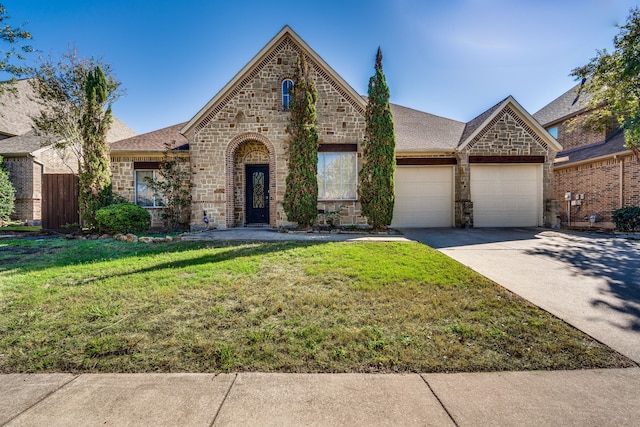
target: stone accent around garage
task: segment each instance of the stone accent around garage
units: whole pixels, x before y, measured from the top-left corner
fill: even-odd
[[[545,226],[553,226],[558,222],[557,213],[548,201],[553,199],[553,161],[557,152],[550,147],[539,136],[511,106],[507,105],[491,120],[457,155],[456,178],[455,226],[460,227],[473,227],[473,205],[471,191],[471,173],[470,156],[489,156],[494,157],[502,163],[509,163],[509,158],[538,157],[543,156],[542,210],[543,222]]]

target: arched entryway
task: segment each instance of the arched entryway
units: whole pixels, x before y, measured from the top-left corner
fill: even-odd
[[[275,226],[276,222],[276,208],[275,155],[272,143],[263,135],[255,133],[247,133],[235,137],[228,146],[226,158],[227,162],[227,227],[232,227],[259,224]]]

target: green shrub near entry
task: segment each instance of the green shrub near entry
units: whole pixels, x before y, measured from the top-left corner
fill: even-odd
[[[129,233],[142,233],[148,231],[151,223],[151,216],[148,211],[141,207],[130,203],[123,203],[119,204],[115,204],[99,209],[96,213],[96,221],[99,231],[105,231],[124,234]]]
[[[640,230],[640,206],[628,206],[612,211],[612,219],[615,224],[617,230],[627,232],[631,232]]]

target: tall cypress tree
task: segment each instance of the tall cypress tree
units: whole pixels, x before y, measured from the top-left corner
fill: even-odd
[[[363,166],[359,175],[359,198],[361,205],[362,215],[366,217],[369,224],[375,229],[383,229],[389,226],[392,220],[395,199],[394,188],[395,156],[395,136],[393,119],[389,102],[390,93],[382,67],[382,50],[378,48],[375,64],[375,75],[370,78],[368,88],[368,103],[366,111],[366,126],[363,147]]]
[[[290,136],[288,174],[286,178],[286,190],[284,198],[284,207],[288,220],[297,223],[299,228],[308,228],[316,221],[317,215],[318,183],[317,185],[318,139],[316,120],[316,104],[318,96],[315,84],[310,78],[307,63],[303,53],[301,54],[297,63],[292,94],[290,104],[290,118],[287,130]]]
[[[100,66],[96,66],[93,70],[90,70],[84,83],[86,100],[85,110],[82,116],[81,135],[83,143],[82,152],[82,160],[79,166],[79,201],[82,217],[86,224],[92,228],[95,224],[95,212],[102,207],[107,205],[111,198],[111,188],[109,148],[106,137],[112,118],[111,105],[106,106],[108,99],[108,88],[105,74]]]

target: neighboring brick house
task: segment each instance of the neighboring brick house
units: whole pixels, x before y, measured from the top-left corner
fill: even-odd
[[[357,176],[362,160],[362,142],[364,137],[366,101],[289,27],[285,27],[187,123],[112,144],[113,173],[117,191],[136,202],[135,188],[140,185],[137,172],[147,170],[161,154],[160,145],[149,142],[157,139],[187,143],[191,172],[190,188],[193,196],[190,225],[192,229],[203,228],[205,214],[212,226],[223,228],[265,223],[273,227],[292,225],[282,208],[288,167],[288,97],[298,56],[304,54],[318,91],[317,118],[319,141],[319,213],[340,212],[340,225],[365,225],[357,198]],[[396,201],[392,227],[531,226],[553,225],[558,213],[553,200],[553,161],[561,146],[512,97],[508,97],[467,124],[392,104],[397,142]]]
[[[34,100],[34,93],[29,80],[18,80],[13,91],[7,89],[0,97],[0,154],[3,158],[3,162],[8,171],[10,179],[16,190],[15,211],[12,218],[34,224],[40,224],[42,217],[42,187],[43,175],[62,174],[77,174],[77,161],[69,151],[62,152],[47,144],[47,139],[36,135],[32,128],[32,122],[31,118],[37,115],[41,107],[39,103]],[[109,142],[115,141],[135,135],[136,133],[115,117],[107,138]]]
[[[574,226],[595,226],[605,228],[613,228],[612,211],[625,206],[640,205],[640,163],[631,151],[624,146],[623,132],[615,126],[601,133],[585,131],[580,125],[582,119],[589,111],[587,107],[588,95],[579,92],[580,85],[576,85],[533,115],[558,141],[565,149],[557,155],[554,170],[554,198],[561,201],[560,216],[563,224]]]

